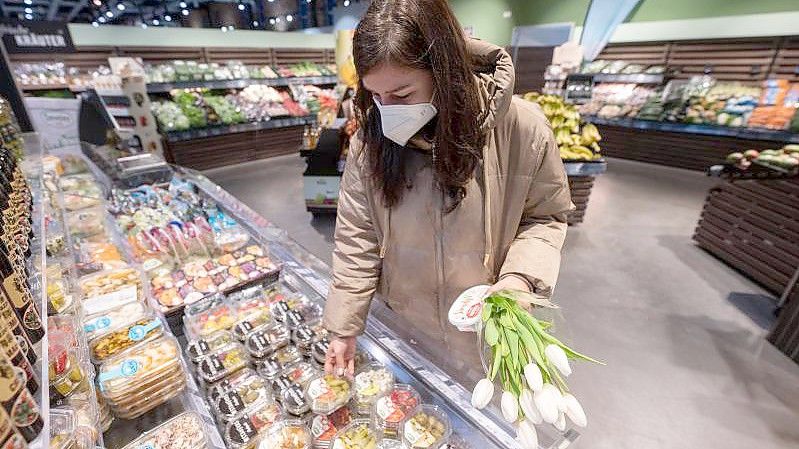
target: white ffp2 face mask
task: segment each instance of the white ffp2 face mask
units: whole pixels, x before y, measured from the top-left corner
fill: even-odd
[[[382,105],[377,98],[372,98],[380,113],[383,135],[401,146],[405,146],[410,139],[437,114],[437,110],[432,103],[421,103],[409,105]]]

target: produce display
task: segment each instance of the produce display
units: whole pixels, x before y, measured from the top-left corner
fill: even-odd
[[[654,93],[654,88],[627,83],[625,84],[620,83],[603,83],[594,87],[592,95],[591,101],[579,107],[580,114],[595,115],[605,118],[635,117]]]
[[[161,102],[155,101],[151,103],[151,110],[157,121],[160,128],[165,131],[177,131],[186,130],[191,127],[191,123],[184,111],[178,104],[172,101],[163,101]]]
[[[759,150],[748,150],[744,152],[738,152],[730,153],[726,159],[728,163],[734,164],[737,169],[744,170],[749,169],[753,163],[766,167],[782,171],[786,171],[792,173],[796,173],[799,166],[799,145],[793,144],[789,144],[778,150],[771,149]]]
[[[2,141],[2,146],[10,152],[16,159],[21,159],[23,155],[23,142],[19,125],[10,103],[4,98],[0,97],[0,138]]]
[[[266,65],[254,66],[248,66],[239,61],[229,61],[225,64],[213,63],[200,63],[193,61],[183,61],[177,60],[170,63],[155,65],[145,65],[145,71],[147,83],[177,82],[223,80],[252,79],[265,79],[312,76],[335,75],[336,71],[335,65],[320,65],[310,62],[306,62],[274,68]]]
[[[749,115],[757,104],[760,96],[760,88],[746,86],[736,83],[714,83],[707,92],[689,98],[685,114],[685,122],[689,123],[706,124],[741,127],[747,122]]]
[[[563,160],[579,160],[590,161],[600,158],[600,148],[598,142],[602,139],[595,125],[581,122],[580,114],[575,106],[566,104],[561,97],[550,95],[541,95],[535,92],[531,92],[524,95],[524,99],[538,104],[549,121],[551,126]]]

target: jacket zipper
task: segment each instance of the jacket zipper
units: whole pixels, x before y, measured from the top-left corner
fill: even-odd
[[[435,254],[435,258],[437,278],[437,291],[436,295],[437,315],[442,334],[446,344],[447,340],[445,329],[446,324],[444,321],[442,312],[443,308],[443,302],[445,297],[444,290],[444,279],[443,228],[444,192],[436,183],[434,178],[434,189],[439,190],[437,209],[435,214],[436,218],[436,231]]]

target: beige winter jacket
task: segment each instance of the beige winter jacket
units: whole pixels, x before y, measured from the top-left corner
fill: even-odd
[[[382,207],[379,190],[372,185],[365,153],[359,141],[352,142],[341,184],[332,268],[333,281],[325,309],[324,326],[338,336],[355,336],[363,332],[370,304],[375,293],[393,309],[431,337],[448,343],[455,329],[447,323],[448,308],[460,292],[473,285],[495,282],[499,277],[511,273],[522,275],[544,294],[551,292],[558,275],[561,249],[567,229],[566,215],[572,207],[566,175],[549,125],[537,106],[513,96],[514,70],[510,56],[503,49],[474,39],[468,44],[478,66],[477,77],[487,115],[482,127],[488,136],[481,166],[466,187],[466,197],[454,211],[446,214],[443,209],[443,194],[434,181],[428,143],[418,137],[414,139],[406,172],[412,183],[400,203],[392,209]]]

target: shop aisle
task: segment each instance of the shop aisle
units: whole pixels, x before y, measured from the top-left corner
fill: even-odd
[[[556,298],[569,322],[558,330],[578,349],[607,361],[608,367],[579,366],[570,378],[570,385],[587,410],[590,423],[577,447],[597,449],[670,449],[681,447],[740,449],[770,449],[799,447],[799,367],[767,343],[763,338],[772,321],[770,296],[762,289],[694,245],[690,239],[707,191],[715,181],[698,173],[621,160],[611,160],[609,172],[598,179],[588,207],[585,224],[570,228]],[[304,209],[301,174],[305,163],[295,155],[208,171],[208,176],[283,229],[324,261],[330,261],[334,217],[313,218]]]

